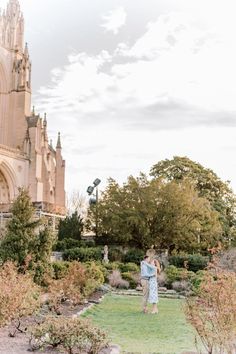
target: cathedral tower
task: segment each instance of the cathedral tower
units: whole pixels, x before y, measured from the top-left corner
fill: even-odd
[[[47,128],[47,119],[45,115],[43,120],[31,107],[31,63],[27,44],[24,44],[24,20],[18,0],[9,0],[6,10],[0,12],[0,212],[3,208],[7,209],[7,205],[10,204],[17,194],[18,187],[25,187],[29,189],[32,200],[42,211],[61,214],[65,213],[65,201],[64,180],[65,162],[62,158],[61,153],[61,148],[56,150],[48,143]]]

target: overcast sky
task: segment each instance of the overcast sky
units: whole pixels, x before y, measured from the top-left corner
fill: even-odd
[[[212,169],[224,180],[230,180],[236,191],[236,41],[235,0],[56,0],[20,0],[25,15],[26,27],[25,39],[28,43],[33,65],[33,101],[37,112],[48,114],[49,136],[55,141],[58,130],[62,136],[63,154],[66,160],[66,190],[79,189],[82,193],[97,176],[102,180],[101,189],[106,186],[106,179],[110,176],[121,182],[130,174],[137,175],[139,171],[148,172],[151,166],[160,160],[176,156],[186,156]],[[6,0],[0,0],[0,6],[6,4]]]

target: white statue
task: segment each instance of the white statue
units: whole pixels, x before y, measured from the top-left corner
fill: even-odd
[[[108,255],[108,246],[106,245],[104,246],[103,255],[103,261],[104,263],[108,263],[109,262]]]

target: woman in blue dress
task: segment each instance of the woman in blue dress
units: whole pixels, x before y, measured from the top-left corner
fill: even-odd
[[[155,275],[149,278],[149,296],[148,301],[151,305],[152,303],[152,309],[151,313],[153,314],[157,314],[158,313],[158,309],[157,304],[159,299],[158,298],[158,291],[157,274],[160,273],[160,265],[159,261],[153,258],[153,259],[150,260],[150,264],[154,267],[155,267]]]

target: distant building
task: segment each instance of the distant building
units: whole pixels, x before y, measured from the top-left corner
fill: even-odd
[[[47,130],[47,121],[46,114],[42,118],[31,109],[31,64],[27,44],[24,46],[24,20],[18,0],[9,0],[6,10],[0,13],[0,213],[9,211],[10,205],[17,195],[19,187],[23,187],[28,188],[32,201],[40,212],[65,215],[65,193],[64,186],[65,162],[62,157],[61,150],[60,132],[55,150],[48,141]]]

